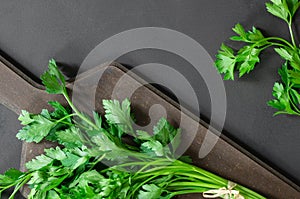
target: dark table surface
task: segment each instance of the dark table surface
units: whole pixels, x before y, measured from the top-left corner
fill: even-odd
[[[265,11],[264,1],[258,0],[215,0],[211,1],[197,0],[167,0],[163,1],[149,0],[132,0],[126,1],[118,0],[69,1],[65,0],[39,1],[31,1],[21,2],[14,0],[2,0],[0,8],[0,47],[2,55],[11,58],[16,65],[36,79],[46,70],[48,59],[54,58],[68,66],[73,72],[77,70],[83,60],[94,47],[105,39],[122,31],[140,27],[163,27],[179,31],[191,37],[203,46],[213,58],[221,43],[225,41],[228,45],[236,45],[227,39],[233,35],[231,29],[238,21],[248,29],[254,25],[269,35],[288,37],[288,30],[285,24]],[[283,61],[270,49],[262,54],[262,61],[251,74],[235,81],[224,81],[227,97],[227,114],[224,128],[225,134],[292,180],[299,185],[300,181],[300,117],[280,116],[273,117],[274,110],[266,106],[266,102],[272,98],[272,88],[275,81],[280,80],[277,71]],[[171,53],[153,49],[136,51],[126,54],[117,60],[121,63],[133,67],[141,64],[154,62],[165,64],[174,68],[185,75],[197,93],[200,104],[201,113],[205,119],[209,118],[211,113],[208,91],[200,75],[195,75],[192,67],[187,62]],[[18,167],[20,156],[21,143],[14,138],[19,126],[16,115],[0,105],[0,136],[0,151],[1,155],[0,168],[1,172],[11,167]],[[300,18],[299,13],[295,20],[295,29],[299,32],[299,22]]]

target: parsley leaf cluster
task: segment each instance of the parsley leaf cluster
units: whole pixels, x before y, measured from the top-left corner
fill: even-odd
[[[256,64],[260,62],[260,53],[267,48],[273,47],[275,51],[285,62],[278,72],[281,77],[282,81],[281,83],[275,82],[273,89],[273,95],[275,99],[269,101],[268,105],[278,110],[274,115],[283,114],[297,115],[300,116],[300,96],[299,92],[300,84],[300,48],[296,44],[293,30],[292,28],[294,16],[300,6],[300,2],[297,0],[272,0],[266,3],[267,11],[273,15],[283,20],[287,23],[290,35],[291,42],[279,37],[265,37],[261,32],[261,31],[254,27],[249,31],[245,31],[244,27],[240,24],[236,24],[233,30],[237,35],[230,38],[231,40],[246,43],[243,47],[237,51],[224,44],[222,44],[216,56],[215,64],[219,73],[224,74],[224,80],[234,80],[235,76],[235,71],[239,71],[239,78],[255,69]]]

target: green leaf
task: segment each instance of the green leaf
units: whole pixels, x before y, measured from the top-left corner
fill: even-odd
[[[102,118],[101,117],[97,112],[93,111],[93,115],[96,126],[100,129],[102,128]]]
[[[275,100],[269,100],[267,104],[272,107],[279,110],[280,111],[284,111],[285,109],[285,105],[280,102],[281,101]]]
[[[42,182],[47,180],[48,176],[46,172],[39,170],[37,170],[31,173],[31,178],[29,182],[26,184],[31,185],[32,194],[34,194],[35,190],[36,191],[32,185],[42,183]]]
[[[277,81],[274,85],[273,90],[273,96],[278,99],[283,98],[281,97],[285,96],[285,90],[282,84],[281,83],[277,83]]]
[[[289,92],[290,90],[290,94],[295,105],[299,105],[300,103],[300,94],[294,89],[290,89]]]
[[[75,166],[80,159],[82,157],[80,157],[69,152],[67,152],[66,155],[67,157],[62,160],[61,161],[62,165],[66,167],[70,167],[71,168]]]
[[[260,61],[259,56],[261,50],[250,46],[245,46],[239,50],[236,60],[240,64],[238,68],[239,70],[239,77],[241,77],[245,74],[248,73],[253,70],[257,62],[258,63]]]
[[[242,25],[238,23],[239,24],[236,24],[234,28],[231,29],[240,36],[241,40],[247,40],[247,36],[245,30]]]
[[[0,193],[1,191],[1,187],[5,187],[11,185],[13,185],[23,174],[24,176],[24,173],[20,171],[13,168],[12,168],[8,170],[3,174],[5,175],[1,175],[0,173]]]
[[[20,120],[22,125],[27,125],[35,121],[32,119],[30,114],[26,110],[22,110],[20,116],[18,118],[19,122]]]
[[[81,130],[77,128],[74,126],[73,126],[68,129],[66,129],[61,131],[55,132],[58,143],[59,143],[63,145],[67,148],[81,147],[86,141],[82,135]]]
[[[230,80],[228,79],[234,80],[234,71],[236,62],[236,58],[234,54],[233,50],[224,44],[222,44],[218,53],[216,56],[217,60],[216,58],[215,64],[220,74],[221,73],[225,74],[224,79],[226,80]]]
[[[81,174],[80,175],[80,176],[69,185],[69,188],[72,188],[76,186],[84,187],[88,185],[89,183],[93,184],[97,184],[102,181],[104,180],[104,178],[99,172],[95,170],[90,170],[92,171],[87,171]]]
[[[42,155],[35,157],[36,158],[26,163],[26,168],[29,170],[38,170],[42,168],[47,166],[53,162],[53,159],[44,155],[43,153]]]
[[[275,99],[268,102],[268,105],[274,108],[279,110],[279,111],[275,113],[275,115],[285,113],[290,114],[294,114],[294,112],[291,107],[289,99],[289,95],[287,90],[283,85],[283,84],[276,82],[274,85],[273,89],[273,93],[272,93],[275,98]]]
[[[152,140],[142,143],[141,147],[142,151],[147,153],[152,152],[156,154],[158,156],[164,156],[165,154],[164,146],[158,141]]]
[[[54,148],[44,149],[46,156],[47,156],[53,159],[58,160],[62,160],[66,158],[67,157],[65,153],[61,148],[57,146],[58,147]]]
[[[56,101],[51,101],[47,102],[54,108],[54,111],[50,114],[52,118],[60,119],[67,116],[72,113],[71,112],[70,109],[67,109],[58,102]],[[65,119],[67,122],[71,123],[71,118],[69,117]]]
[[[284,0],[271,0],[272,3],[266,3],[266,5],[267,11],[273,15],[282,19],[288,23],[289,21],[289,10],[284,6],[283,1],[286,1]]]
[[[298,1],[299,0],[285,0],[287,7],[287,8],[289,11],[289,13],[291,14],[292,18],[298,9],[300,4]]]
[[[24,173],[16,169],[12,168],[8,170],[3,174],[6,176],[14,180],[20,179],[18,178],[24,174]]]
[[[261,32],[261,31],[254,27],[252,27],[252,31],[248,31],[247,33],[247,37],[249,41],[256,42],[260,41],[258,46],[262,46],[266,44],[267,43],[260,40],[263,40],[265,38]]]
[[[290,61],[291,61],[293,56],[285,49],[283,48],[275,48],[274,50],[284,59]]]
[[[140,130],[137,130],[136,133],[138,139],[145,140],[151,140],[152,138],[152,137],[148,132]]]
[[[181,131],[179,128],[176,133],[176,136],[171,140],[171,144],[173,152],[174,153],[175,153],[177,149],[180,145],[181,141]]]
[[[34,142],[38,143],[49,134],[53,127],[54,128],[56,124],[48,119],[41,115],[34,115],[36,116],[32,116],[32,118],[33,122],[32,122],[26,126],[25,126],[20,130],[16,136],[17,138],[21,140],[25,140],[27,142]]]
[[[281,67],[278,71],[279,76],[280,75],[282,80],[285,85],[289,85],[290,83],[290,78],[288,72],[287,66],[287,62],[286,61],[284,65],[283,63],[282,69]]]
[[[294,69],[298,71],[300,71],[300,59],[299,55],[300,51],[298,48],[298,51],[294,52],[296,51],[293,52],[292,59],[290,60],[290,64],[293,68]]]
[[[129,154],[129,151],[116,145],[116,142],[112,141],[106,136],[102,134],[98,135],[91,138],[92,142],[99,146],[98,151],[98,153],[105,153],[105,158],[109,160],[111,160],[122,161],[127,159]]]
[[[300,4],[299,4],[298,0],[271,0],[271,3],[266,3],[266,7],[268,11],[269,12],[275,16],[276,16],[282,19],[288,23],[292,20],[292,18],[298,9]]]
[[[160,197],[162,193],[162,188],[159,187],[154,184],[147,184],[142,186],[142,190],[140,190],[138,195],[138,199],[155,199],[160,198]]]
[[[153,132],[154,134],[153,139],[159,141],[164,146],[170,143],[174,138],[177,135],[178,131],[178,130],[173,127],[165,118],[161,118],[158,122],[156,126],[153,127]]]
[[[261,32],[261,31],[254,27],[252,27],[252,31],[249,31],[245,32],[245,30],[242,25],[238,23],[232,30],[240,36],[234,36],[230,37],[231,40],[236,41],[241,41],[249,43],[257,43],[257,46],[262,46],[267,44],[267,41],[261,41],[265,38]]]
[[[7,176],[3,175],[0,174],[0,187],[3,187],[8,186],[14,183],[16,181]]]
[[[46,199],[61,199],[61,198],[56,191],[52,190],[48,191],[47,194]]]
[[[59,70],[54,59],[51,59],[49,62],[48,69],[45,73],[41,75],[41,79],[46,88],[46,91],[51,94],[63,94],[65,91],[65,79],[61,72]]]
[[[125,99],[120,105],[120,102],[116,100],[103,100],[103,106],[105,110],[105,117],[110,124],[114,124],[118,126],[123,132],[130,134],[132,134],[132,122],[130,110],[130,101],[127,99]],[[120,137],[122,136],[121,134]]]
[[[144,131],[137,131],[137,138],[144,142],[141,145],[141,150],[146,153],[152,154],[156,154],[156,156],[173,155],[177,148],[180,144],[181,133],[180,129],[175,129],[165,118],[161,118],[158,122],[156,126],[153,127],[153,136],[152,136],[148,133]]]
[[[288,75],[290,76],[290,80],[293,84],[297,84],[300,85],[300,71],[290,70],[288,70]]]

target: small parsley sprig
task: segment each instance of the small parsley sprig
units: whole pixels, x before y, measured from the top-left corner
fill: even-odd
[[[287,114],[300,116],[300,96],[299,92],[300,84],[300,49],[296,44],[294,34],[292,27],[293,18],[299,7],[300,3],[298,0],[272,0],[266,3],[267,11],[273,15],[285,21],[288,26],[291,42],[279,37],[265,37],[258,28],[253,27],[251,31],[246,31],[241,24],[236,24],[233,30],[237,35],[230,38],[231,40],[245,43],[245,46],[240,49],[241,50],[236,51],[224,44],[222,44],[216,56],[215,64],[220,74],[224,74],[224,80],[234,80],[234,72],[238,71],[240,77],[251,72],[260,61],[259,57],[262,51],[269,47],[273,47],[276,53],[280,55],[285,61],[282,67],[278,72],[282,79],[282,83],[275,82],[273,89],[273,95],[275,99],[269,101],[268,105],[278,110],[274,115],[283,114]]]
[[[117,199],[128,199],[132,198],[145,199],[168,199],[178,195],[193,193],[201,193],[211,190],[223,190],[227,188],[229,181],[209,172],[188,163],[190,159],[184,156],[177,159],[176,150],[180,145],[181,131],[170,124],[165,118],[161,118],[153,128],[153,132],[147,132],[133,128],[130,102],[127,98],[121,102],[114,100],[102,100],[105,113],[103,117],[93,111],[93,118],[79,111],[69,98],[64,77],[58,69],[54,60],[50,60],[48,70],[40,77],[48,93],[55,94],[62,94],[68,103],[69,107],[64,107],[58,102],[48,102],[55,109],[51,112],[45,109],[39,114],[32,114],[23,110],[19,118],[23,127],[18,133],[16,137],[26,142],[33,142],[38,143],[45,139],[54,142],[58,146],[44,149],[44,154],[38,156],[26,163],[27,172],[22,172],[15,169],[10,169],[0,176],[0,194],[12,187],[16,187],[8,199],[13,199],[18,190],[27,184],[31,190],[27,199]],[[240,185],[236,185],[231,189],[236,191],[246,199],[264,199],[264,197]],[[223,197],[235,197],[231,191]],[[129,137],[132,142],[125,142]]]

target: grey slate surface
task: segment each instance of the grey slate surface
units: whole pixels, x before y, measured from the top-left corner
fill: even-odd
[[[20,159],[22,144],[15,136],[17,132],[20,127],[20,125],[17,119],[18,116],[14,113],[2,105],[0,105],[0,158],[1,156],[0,163],[0,173],[4,173],[6,169],[13,168],[19,168],[20,163]],[[2,197],[3,199],[8,198],[7,192],[5,193],[4,193]],[[19,193],[15,198],[17,199],[22,198]]]

